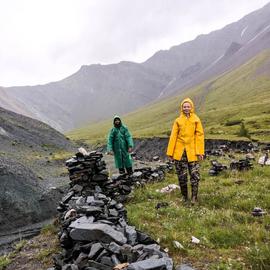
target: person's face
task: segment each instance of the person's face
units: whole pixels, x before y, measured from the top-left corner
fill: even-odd
[[[117,125],[121,124],[120,123],[120,120],[119,119],[115,119],[114,123]]]
[[[185,102],[182,106],[182,109],[185,115],[186,113],[186,115],[189,114],[190,114],[192,108],[190,103],[189,102]]]

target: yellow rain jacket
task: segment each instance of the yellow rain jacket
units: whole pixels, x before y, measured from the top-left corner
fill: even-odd
[[[180,160],[183,154],[184,150],[186,150],[187,157],[189,162],[196,161],[198,160],[197,155],[204,155],[204,133],[202,125],[200,120],[198,116],[194,112],[194,105],[191,99],[187,98],[182,101],[180,111],[181,111],[180,116],[174,122],[170,137],[168,146],[167,151],[167,155],[172,157],[176,160]],[[188,102],[191,104],[192,108],[190,115],[190,117],[186,117],[186,116],[182,110],[182,106],[184,102]]]

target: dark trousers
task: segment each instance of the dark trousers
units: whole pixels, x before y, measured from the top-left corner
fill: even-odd
[[[198,187],[200,179],[199,167],[199,163],[195,161],[196,162],[188,162],[186,154],[186,152],[184,152],[182,157],[181,160],[175,160],[175,166],[180,188],[181,188],[181,192],[185,198],[186,200],[188,196],[187,184],[188,182],[188,172],[190,176],[190,180],[192,188],[192,198],[194,195],[197,199]]]

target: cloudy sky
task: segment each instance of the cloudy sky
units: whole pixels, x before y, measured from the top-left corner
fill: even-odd
[[[81,65],[87,65],[97,63],[105,64],[114,63],[124,60],[143,62],[157,51],[161,49],[168,49],[172,46],[193,39],[200,34],[205,34],[238,20],[245,15],[265,5],[270,0],[120,0],[0,0],[0,86],[27,85],[41,84],[62,79],[77,71]]]

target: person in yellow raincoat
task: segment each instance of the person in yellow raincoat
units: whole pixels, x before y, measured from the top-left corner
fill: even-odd
[[[180,111],[180,116],[175,119],[171,133],[167,150],[167,154],[169,158],[174,160],[180,188],[184,199],[186,202],[188,199],[188,188],[187,184],[188,178],[188,173],[189,171],[191,185],[192,189],[192,195],[191,199],[192,203],[197,203],[198,188],[200,179],[199,166],[198,160],[202,160],[204,153],[204,133],[203,128],[201,122],[199,118],[194,112],[195,109],[192,100],[186,97],[181,103]]]

